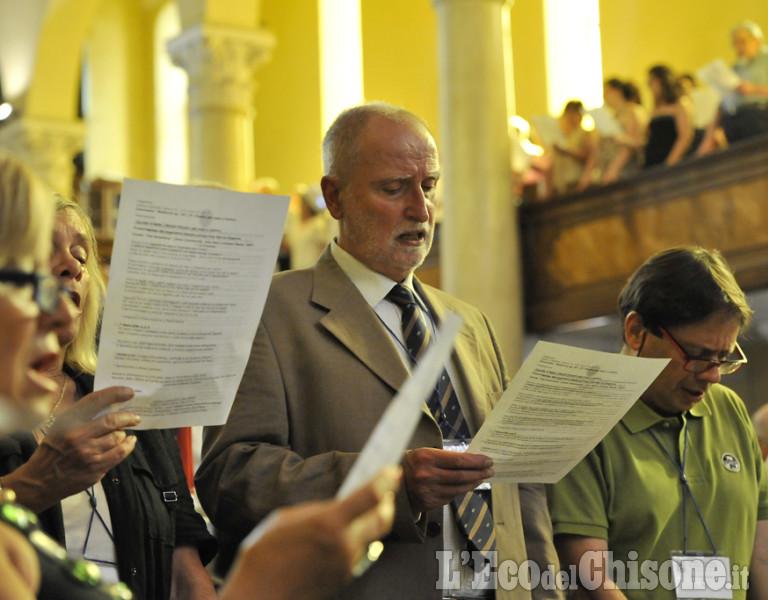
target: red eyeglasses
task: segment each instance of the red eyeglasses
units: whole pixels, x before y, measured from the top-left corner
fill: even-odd
[[[735,344],[734,354],[735,358],[729,358],[725,360],[715,360],[707,358],[690,356],[675,339],[672,335],[667,332],[664,328],[658,327],[661,332],[672,344],[684,359],[683,369],[688,372],[695,373],[701,373],[707,371],[717,365],[720,375],[733,374],[749,361],[738,344]]]

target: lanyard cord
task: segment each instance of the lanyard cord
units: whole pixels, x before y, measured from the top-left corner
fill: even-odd
[[[434,392],[437,398],[436,404],[439,411],[439,419],[437,419],[438,424],[442,433],[443,428],[449,429],[454,439],[458,439],[462,442],[468,442],[468,440],[457,431],[451,424],[446,416],[441,402],[440,401],[439,382],[434,385]],[[374,311],[377,317],[385,328],[404,351],[414,365],[417,365],[417,360],[405,345],[398,335],[387,325],[378,313]],[[436,327],[430,311],[417,300],[417,307],[428,315],[431,325],[431,333],[433,337],[436,331]],[[443,434],[443,439],[451,439],[444,434]]]
[[[714,554],[717,554],[717,548],[698,504],[696,500],[685,473],[687,454],[689,420],[686,420],[684,427],[684,441],[682,465],[678,463],[669,451],[661,442],[653,429],[648,429],[648,431],[672,463],[680,475],[680,479],[682,486],[682,510],[683,532],[683,553],[687,554],[687,532],[686,519],[687,515],[686,504],[686,492],[690,497],[705,531]]]
[[[98,509],[94,486],[91,486],[90,490],[86,489],[85,492],[89,499],[89,503],[91,507],[91,513],[85,538],[83,543],[82,556],[93,562],[117,567],[117,562],[96,558],[88,558],[87,552],[95,517],[99,520],[112,543],[114,544],[114,536]]]
[[[87,487],[84,491],[88,498],[88,501],[91,511],[81,553],[82,557],[94,562],[107,565],[116,566],[116,562],[109,561],[96,558],[88,558],[86,554],[93,527],[95,516],[99,521],[110,539],[114,544],[114,537],[104,518],[98,509],[98,504],[96,496],[94,484],[90,488],[90,491]],[[47,437],[46,431],[42,428],[39,429],[43,437]]]

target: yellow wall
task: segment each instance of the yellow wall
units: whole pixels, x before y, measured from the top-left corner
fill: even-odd
[[[606,78],[615,76],[632,79],[642,91],[645,107],[651,105],[646,83],[648,69],[656,63],[666,64],[676,71],[694,71],[719,56],[731,64],[736,58],[730,44],[730,29],[743,19],[752,19],[768,32],[768,2],[764,0],[738,0],[731,2],[720,0],[635,0],[631,2],[624,0],[600,0],[603,61],[603,73]]]
[[[206,22],[235,27],[248,28],[258,27],[260,19],[259,10],[260,8],[258,0],[218,0],[206,2]]]
[[[270,61],[258,69],[255,75],[258,86],[254,98],[256,113],[254,126],[255,138],[255,177],[271,176],[277,178],[283,193],[289,192],[295,184],[318,181],[322,174],[320,143],[321,139],[320,84],[319,78],[317,0],[269,0],[262,3],[262,21],[265,27],[276,35],[277,43]]]
[[[155,13],[143,10],[140,5],[132,0],[103,0],[94,16],[86,43],[91,70],[91,112],[88,118],[86,174],[89,178],[98,177],[115,178],[125,176],[148,179],[154,178],[154,121],[153,100],[152,33]]]
[[[362,0],[361,5],[361,15],[363,39],[364,92],[366,100],[383,100],[405,107],[426,119],[433,131],[438,127],[438,90],[436,45],[437,41],[436,14],[431,0]]]
[[[547,112],[546,57],[544,39],[544,17],[543,0],[517,0],[510,10],[512,38],[516,113],[527,119]]]

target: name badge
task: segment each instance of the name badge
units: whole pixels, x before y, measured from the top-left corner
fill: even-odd
[[[673,562],[673,579],[675,586],[676,598],[681,599],[719,599],[728,600],[732,599],[732,587],[730,565],[730,561],[728,557],[716,555],[699,555],[691,553],[673,552],[671,557]]]
[[[442,440],[443,441],[443,449],[448,451],[459,452],[466,452],[472,440],[470,439],[463,440],[455,439]],[[491,483],[487,481],[479,484],[475,489],[478,490],[491,490]]]

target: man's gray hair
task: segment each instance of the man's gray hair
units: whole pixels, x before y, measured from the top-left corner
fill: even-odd
[[[745,30],[749,32],[752,37],[756,38],[762,43],[764,43],[764,37],[763,32],[759,25],[753,21],[745,20],[738,24],[732,29],[731,33],[732,35],[741,30]]]
[[[329,128],[324,137],[322,144],[324,175],[344,178],[352,167],[356,165],[359,155],[357,142],[360,134],[371,117],[378,116],[394,122],[422,128],[432,135],[426,122],[420,117],[401,107],[384,102],[371,102],[346,109],[339,114]]]

